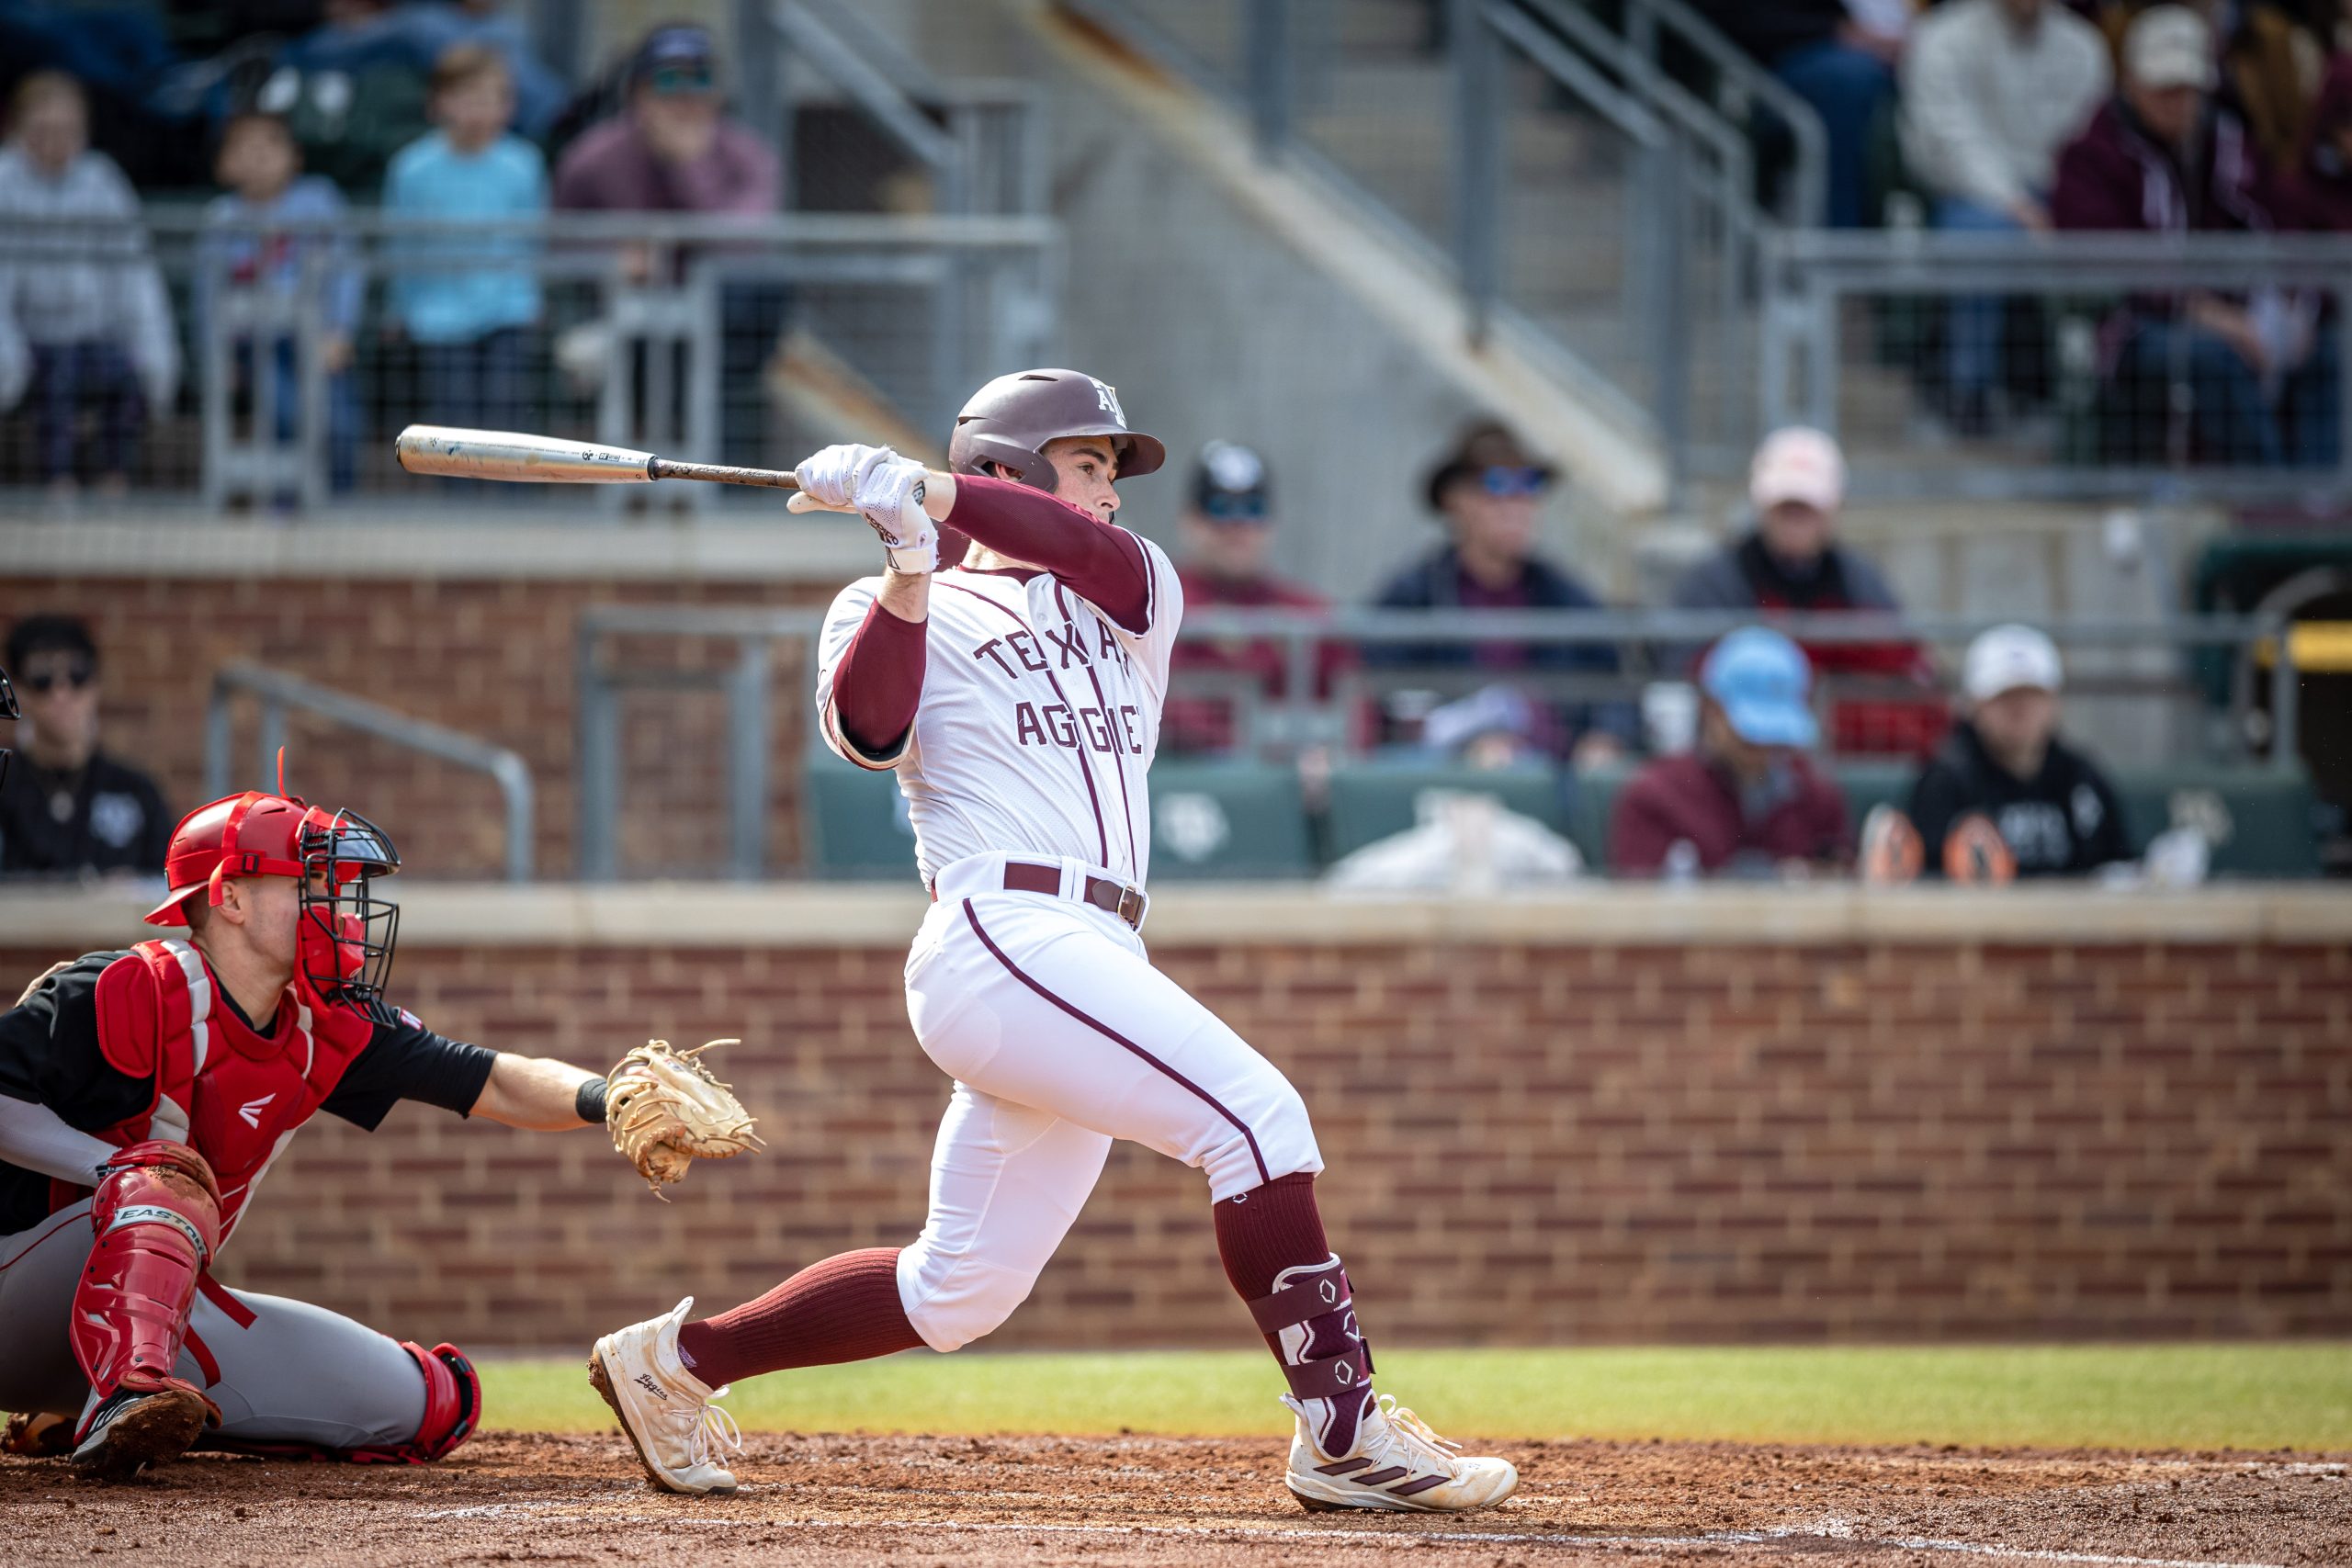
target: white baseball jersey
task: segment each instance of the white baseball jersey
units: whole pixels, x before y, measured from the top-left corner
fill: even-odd
[[[931,582],[924,682],[910,739],[895,760],[864,757],[840,733],[831,694],[837,668],[883,584],[879,576],[854,581],[833,600],[821,635],[816,695],[828,748],[861,768],[896,769],[916,838],[918,869],[927,885],[944,865],[989,852],[1076,858],[1142,886],[1148,871],[1150,822],[1146,774],[1156,752],[1172,645],[1182,613],[1182,586],[1164,551],[1138,536],[1149,577],[1147,630],[1127,632],[1048,572],[943,570]]]

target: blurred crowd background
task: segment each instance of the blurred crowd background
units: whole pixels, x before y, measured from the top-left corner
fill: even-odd
[[[769,5],[0,2],[0,619],[27,721],[0,802],[0,874],[53,878],[155,874],[171,818],[298,728],[401,763],[409,813],[499,790],[498,828],[422,857],[427,874],[903,877],[911,848],[892,785],[823,757],[802,713],[812,611],[849,574],[777,554],[777,508],[757,492],[554,491],[413,479],[389,457],[407,422],[513,427],[772,467],[849,437],[935,457],[965,394],[1004,370],[1067,363],[1119,384],[1128,414],[1182,457],[1128,492],[1126,517],[1180,559],[1190,606],[1155,777],[1160,875],[1434,889],[1623,878],[2089,879],[2168,886],[2352,870],[2352,475],[2342,382],[2352,321],[2352,24],[2335,0],[2145,5],[2014,0],[794,0]],[[472,580],[567,581],[562,624],[524,633],[463,593]],[[685,774],[712,830],[676,840],[622,830]],[[765,564],[631,582],[650,535],[675,561],[741,540]],[[483,684],[563,692],[517,723],[481,721]],[[268,607],[357,575],[375,584],[297,626]],[[155,609],[210,583],[203,637]]]

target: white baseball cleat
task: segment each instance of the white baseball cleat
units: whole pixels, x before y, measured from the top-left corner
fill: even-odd
[[[1396,1511],[1462,1511],[1498,1504],[1513,1494],[1519,1479],[1514,1466],[1502,1459],[1462,1456],[1459,1445],[1442,1438],[1393,1396],[1382,1395],[1363,1413],[1354,1447],[1346,1454],[1326,1457],[1313,1444],[1298,1400],[1286,1396],[1283,1402],[1300,1415],[1290,1452],[1287,1485],[1304,1507],[1317,1511],[1359,1508]]]
[[[678,1333],[694,1303],[689,1296],[669,1314],[616,1330],[596,1341],[587,1365],[591,1382],[615,1413],[654,1483],[677,1493],[729,1495],[737,1490],[737,1478],[721,1461],[722,1455],[741,1451],[741,1429],[727,1411],[711,1402],[728,1393],[724,1386],[714,1391],[685,1368],[677,1350]]]

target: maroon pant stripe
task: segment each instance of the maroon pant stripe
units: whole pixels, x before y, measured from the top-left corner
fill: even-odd
[[[1260,1174],[1261,1183],[1272,1179],[1252,1132],[1241,1119],[1205,1090],[1137,1044],[1056,994],[1025,973],[992,941],[978,920],[971,899],[963,900],[963,912],[978,939],[1012,976],[1053,1006],[1130,1052],[1213,1109],[1245,1138]]]

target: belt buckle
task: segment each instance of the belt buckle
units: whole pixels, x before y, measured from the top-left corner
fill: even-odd
[[[1132,929],[1138,929],[1144,908],[1144,896],[1140,889],[1130,886],[1122,886],[1114,913]]]

